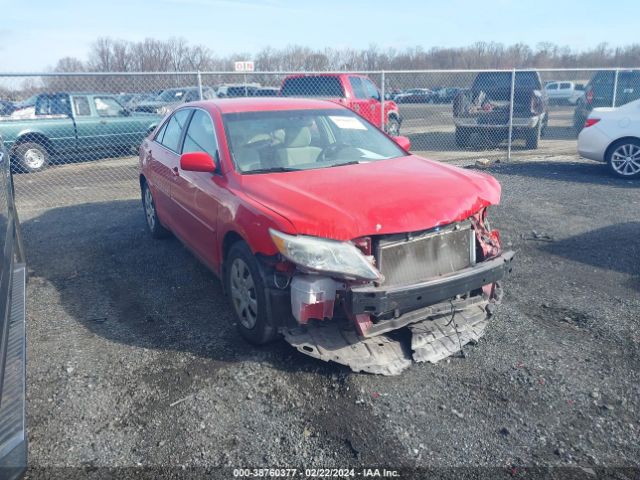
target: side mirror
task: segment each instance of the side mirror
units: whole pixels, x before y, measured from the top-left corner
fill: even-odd
[[[409,151],[411,147],[411,142],[409,138],[405,136],[397,136],[392,138],[403,150]]]
[[[206,172],[214,173],[216,169],[215,163],[212,157],[207,152],[189,152],[181,155],[180,160],[180,168],[185,171]]]

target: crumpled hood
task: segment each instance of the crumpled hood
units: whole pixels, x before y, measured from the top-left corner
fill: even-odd
[[[501,187],[493,177],[482,173],[465,170],[412,155],[405,157],[362,164],[294,172],[241,175],[242,190],[252,198],[290,221],[297,233],[341,240],[349,240],[364,236],[417,231],[464,220],[485,206],[499,203]]]

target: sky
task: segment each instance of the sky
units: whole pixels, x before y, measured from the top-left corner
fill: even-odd
[[[382,49],[421,46],[426,49],[436,46],[451,47],[468,45],[480,41],[510,44],[521,42],[532,46],[545,41],[581,50],[606,42],[613,46],[640,42],[637,24],[640,13],[640,0],[620,0],[608,2],[600,0],[435,0],[407,0],[394,2],[373,0],[159,0],[148,1],[127,0],[57,0],[0,0],[0,72],[38,72],[53,66],[60,57],[73,56],[84,60],[92,42],[102,36],[136,41],[148,38],[184,37],[191,45],[202,44],[221,56],[237,52],[255,53],[265,46],[280,48],[294,43],[314,48],[335,47],[366,48],[373,44]]]

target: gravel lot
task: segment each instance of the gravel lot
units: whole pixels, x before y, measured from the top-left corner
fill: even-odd
[[[31,478],[51,478],[49,467],[82,467],[79,473],[99,475],[102,467],[164,466],[176,476],[200,467],[269,467],[374,466],[442,468],[484,466],[486,476],[526,476],[523,467],[581,466],[575,478],[589,478],[600,467],[640,467],[640,304],[639,183],[611,178],[603,165],[582,161],[556,159],[495,164],[490,170],[503,184],[503,204],[493,212],[493,224],[501,230],[504,245],[517,251],[514,273],[507,281],[504,302],[479,345],[465,347],[465,355],[434,365],[414,365],[397,378],[360,374],[303,356],[282,341],[260,348],[246,345],[231,326],[232,315],[217,279],[174,239],[156,242],[147,235],[134,178],[135,164],[127,159],[59,167],[39,175],[15,177],[31,275],[28,287],[28,407]],[[442,469],[437,475],[460,479],[470,471]],[[28,192],[47,191],[49,209]],[[142,472],[124,469],[115,477],[136,476]],[[70,476],[69,471],[55,470],[61,476]]]

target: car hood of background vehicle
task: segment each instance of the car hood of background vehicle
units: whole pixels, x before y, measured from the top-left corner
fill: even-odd
[[[463,220],[486,206],[499,203],[501,187],[493,177],[479,172],[474,172],[413,156],[368,163],[302,171],[247,175],[241,177],[242,189],[248,196],[289,220],[293,225],[297,233],[341,240],[349,240],[370,235],[418,231]]]

